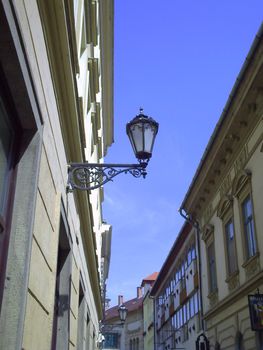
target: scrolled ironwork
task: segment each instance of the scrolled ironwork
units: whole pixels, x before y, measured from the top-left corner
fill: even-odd
[[[71,163],[68,167],[68,192],[75,190],[73,189],[86,190],[92,190],[100,187],[110,181],[116,176],[122,173],[128,173],[137,178],[141,177],[141,176],[145,178],[147,174],[146,170],[147,162],[141,162],[138,164],[108,164],[86,163]]]

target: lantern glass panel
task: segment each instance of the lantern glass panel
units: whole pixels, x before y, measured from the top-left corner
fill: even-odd
[[[128,131],[127,129],[127,133],[133,149],[134,154],[136,155],[136,151],[137,153],[135,146],[132,133],[131,130],[131,129],[130,127]]]
[[[144,151],[143,150],[143,123],[138,123],[140,124],[136,124],[132,125],[131,129],[132,137],[134,144],[136,152],[136,153]]]
[[[128,311],[126,307],[124,306],[120,306],[118,312],[119,310],[119,315],[121,322],[125,322],[127,315],[127,311]]]
[[[152,153],[153,143],[155,135],[155,130],[152,125],[148,124],[145,124],[144,134],[145,144],[144,148],[144,152],[151,153]]]

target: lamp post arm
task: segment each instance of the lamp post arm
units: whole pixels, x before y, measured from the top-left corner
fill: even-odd
[[[145,178],[147,174],[146,169],[148,162],[143,162],[136,164],[120,164],[98,163],[85,163],[70,163],[68,166],[68,191],[71,192],[76,189],[87,191],[95,189],[100,187],[110,181],[116,176],[122,173],[128,173],[137,178],[141,177]]]

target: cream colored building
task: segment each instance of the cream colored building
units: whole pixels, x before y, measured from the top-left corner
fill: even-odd
[[[101,162],[113,140],[113,0],[77,0],[73,1],[51,0],[1,1],[0,9],[0,159],[0,349],[46,350],[51,349],[97,349],[100,344],[99,321],[102,317],[103,303],[110,259],[111,227],[104,222],[101,207],[103,199],[103,188],[87,192],[76,191],[67,193],[68,167],[69,162]]]
[[[263,82],[263,27],[261,27],[254,41],[225,107],[207,147],[193,180],[182,204],[182,208],[188,216],[197,220],[200,228],[202,292],[206,330],[210,343],[210,349],[247,350],[263,349],[262,332],[252,331],[248,305],[248,295],[257,293],[257,288],[263,295],[263,151],[263,96],[262,92]]]
[[[143,329],[143,301],[142,292],[140,286],[137,289],[137,294],[136,298],[131,299],[127,301],[124,301],[123,296],[119,296],[117,305],[106,310],[105,315],[104,326],[102,330],[104,336],[103,349],[108,350],[118,349],[119,350],[144,350]],[[127,311],[127,316],[125,322],[122,324],[120,321],[119,314],[118,310],[121,305],[126,307]]]
[[[141,285],[143,297],[143,341],[144,345],[143,349],[146,350],[153,350],[154,348],[154,303],[153,299],[150,295],[151,289],[158,275],[158,272],[154,272],[154,273],[150,275],[143,279]]]

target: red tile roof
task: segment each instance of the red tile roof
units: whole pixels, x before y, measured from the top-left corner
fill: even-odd
[[[157,279],[158,273],[159,272],[156,272],[152,273],[152,274],[148,276],[143,279],[141,284],[142,288],[146,283],[151,283],[151,284]]]
[[[122,304],[128,309],[128,313],[137,310],[142,309],[143,300],[142,296],[141,298],[135,298],[127,301]],[[119,318],[119,315],[118,310],[119,306],[117,305],[105,311],[105,317],[106,321],[115,318]]]

